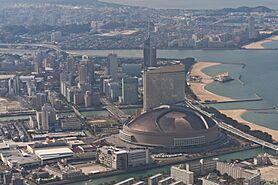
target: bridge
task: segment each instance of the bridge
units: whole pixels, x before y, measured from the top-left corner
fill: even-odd
[[[106,99],[105,98],[101,98],[101,100],[100,100],[103,105],[105,105],[105,109],[116,119],[120,122],[123,123],[131,117],[130,115],[126,114],[120,109],[116,106]]]
[[[226,131],[231,133],[237,136],[252,142],[262,146],[273,150],[278,154],[278,146],[269,142],[263,140],[246,133],[230,125],[225,123],[226,122],[216,120],[212,115],[204,111],[198,107],[194,105],[187,99],[186,104],[190,107],[197,110],[202,113],[209,117],[210,117],[215,120],[219,127]],[[193,102],[196,103],[200,106],[203,106],[200,102],[196,101]]]

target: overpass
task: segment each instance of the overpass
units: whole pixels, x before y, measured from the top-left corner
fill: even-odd
[[[186,104],[190,107],[197,110],[202,113],[209,117],[211,117],[218,125],[218,126],[224,130],[237,136],[252,142],[262,146],[273,150],[278,154],[278,146],[269,142],[263,140],[251,135],[244,132],[222,121],[219,121],[214,118],[213,117],[212,115],[204,111],[198,107],[194,105],[187,99]],[[200,106],[203,106],[200,102],[196,101],[193,102],[196,103]]]
[[[126,114],[120,109],[116,106],[106,99],[105,98],[101,98],[101,100],[100,100],[103,105],[105,105],[105,109],[116,119],[120,122],[123,123],[131,117],[130,115]]]
[[[230,125],[227,124],[223,122],[221,122],[215,121],[217,122],[219,127],[233,134],[250,141],[260,145],[262,146],[273,150],[277,152],[275,153],[278,153],[278,146],[274,144],[267,142],[258,138],[248,134],[235,128]]]

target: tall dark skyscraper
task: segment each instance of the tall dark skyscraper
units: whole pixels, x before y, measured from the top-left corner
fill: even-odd
[[[148,33],[148,38],[145,40],[144,45],[144,68],[151,67],[155,67],[157,65],[156,62],[156,47],[154,46],[152,46],[151,41],[150,33]]]

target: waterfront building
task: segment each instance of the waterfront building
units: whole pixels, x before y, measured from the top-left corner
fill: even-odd
[[[187,184],[194,184],[194,172],[187,170],[189,169],[184,169],[174,166],[172,166],[171,169],[171,177],[176,181],[182,181],[182,183]]]
[[[169,185],[174,181],[172,177],[168,177],[163,179],[159,181],[158,180],[158,185]]]
[[[255,21],[254,17],[250,16],[252,17],[249,17],[248,22],[248,35],[249,39],[253,39],[257,38],[257,30],[255,28]]]
[[[136,77],[125,77],[123,78],[122,79],[122,90],[121,103],[124,104],[136,104],[138,101],[138,78]]]
[[[112,147],[105,146],[99,149],[99,154],[98,158],[100,163],[113,169],[117,169],[119,170],[126,169],[128,166],[127,152],[128,151],[119,149]]]
[[[118,58],[116,54],[109,54],[108,57],[108,75],[110,75],[113,81],[117,81],[118,79]]]
[[[162,180],[163,176],[163,175],[159,173],[159,174],[154,175],[148,178],[148,185],[157,185],[160,180]]]
[[[64,180],[78,178],[83,177],[85,175],[81,170],[75,169],[72,167],[65,167],[60,164],[58,164],[57,167],[55,167],[47,165],[44,168],[45,171],[54,176],[60,178],[58,179]]]
[[[261,183],[261,175],[259,172],[255,172],[250,170],[245,169],[236,164],[233,164],[221,162],[217,162],[217,164],[216,168],[222,175],[226,173],[227,174],[235,179],[238,179],[243,178],[244,180],[244,185],[260,185]]]
[[[144,71],[143,82],[143,87],[144,91],[143,100],[144,111],[148,111],[159,106],[163,104],[174,104],[179,102],[183,102],[185,99],[185,76],[184,65],[179,64],[177,65],[163,66],[155,68],[150,68]]]
[[[131,178],[127,179],[123,181],[117,183],[114,185],[133,185],[135,180],[134,178]]]
[[[148,149],[127,150],[115,148],[116,147],[107,146],[105,146],[99,149],[99,159],[100,163],[113,169],[125,169],[139,166],[143,166],[147,164],[149,164],[150,160],[148,159],[150,158]]]

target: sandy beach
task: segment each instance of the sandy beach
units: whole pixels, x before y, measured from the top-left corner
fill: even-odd
[[[264,40],[256,42],[246,45],[242,46],[242,48],[247,49],[264,49],[263,44],[266,43],[274,41],[278,41],[278,36],[276,35],[274,36],[273,36]]]
[[[206,90],[205,87],[207,85],[213,82],[213,78],[212,80],[211,77],[202,72],[202,70],[208,67],[217,66],[215,65],[219,65],[222,63],[210,62],[202,62],[200,61],[193,65],[191,72],[191,76],[198,76],[201,78],[201,82],[194,82],[190,83],[191,87],[191,88],[201,102],[204,102],[208,100],[213,101],[229,101],[233,100],[233,99],[215,94]]]
[[[247,110],[243,109],[238,109],[236,110],[218,110],[222,113],[236,120],[240,123],[247,125],[253,130],[261,130],[261,131],[269,133],[273,138],[276,141],[278,141],[278,130],[275,130],[271,129],[249,122],[245,120],[241,117]]]
[[[208,67],[216,66],[221,64],[222,63],[210,62],[198,62],[192,67],[191,72],[191,76],[198,76],[201,78],[201,82],[194,82],[190,83],[192,91],[193,91],[200,100],[202,102],[203,102],[207,100],[213,101],[211,100],[218,101],[229,101],[233,100],[233,99],[215,94],[210,92],[205,89],[205,86],[213,82],[213,79],[209,76],[202,72],[202,70]],[[236,110],[218,110],[221,112],[229,117],[230,117],[236,120],[240,123],[247,125],[253,130],[260,130],[264,132],[266,132],[272,135],[273,139],[278,142],[278,130],[275,130],[271,129],[249,122],[245,120],[241,117],[247,110],[243,109],[238,109]]]

